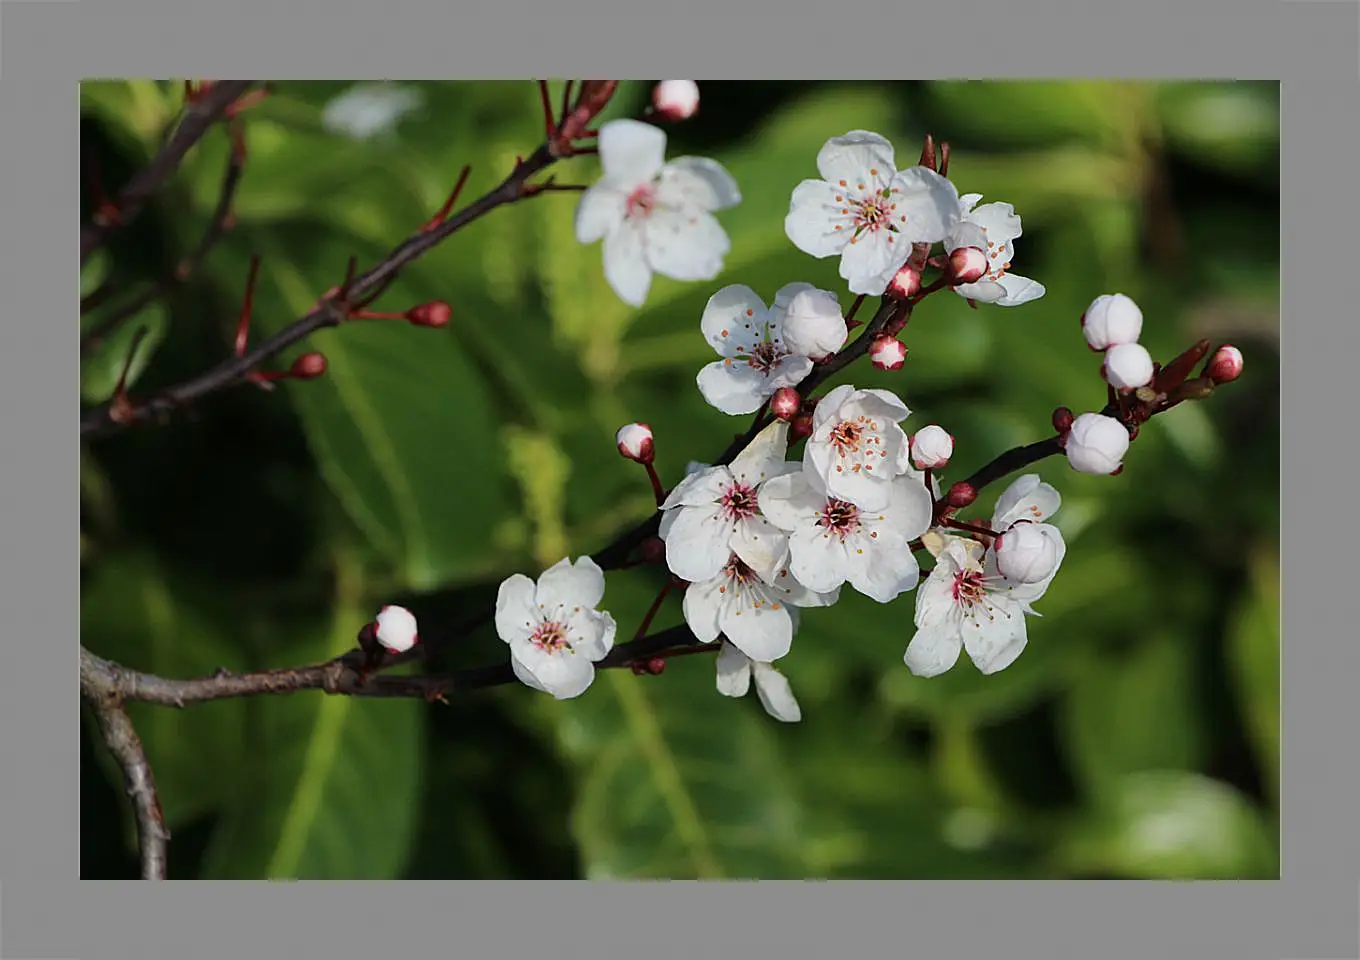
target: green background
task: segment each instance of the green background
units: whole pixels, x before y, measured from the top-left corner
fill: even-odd
[[[801,725],[776,724],[755,700],[719,697],[711,658],[682,657],[657,678],[603,670],[586,696],[561,704],[518,685],[464,696],[446,706],[297,694],[171,709],[133,704],[173,834],[169,875],[183,878],[1038,877],[1272,877],[1278,874],[1278,86],[1271,83],[704,83],[701,114],[671,130],[670,156],[693,152],[723,161],[743,189],[743,204],[719,215],[733,241],[724,274],[709,284],[657,279],[643,309],[626,308],[603,283],[600,249],[573,240],[574,193],[549,194],[491,214],[420,259],[375,306],[398,311],[436,297],[454,304],[449,329],[365,322],[309,338],[331,363],[324,379],[215,395],[167,424],[82,444],[82,642],[125,665],[174,677],[313,662],[350,648],[357,629],[383,602],[403,602],[431,625],[492,602],[500,579],[595,550],[652,510],[646,477],[613,451],[614,429],[635,418],[655,427],[662,480],[673,484],[689,459],[711,459],[746,422],[705,406],[693,377],[713,356],[697,328],[704,301],[721,284],[745,282],[766,297],[794,279],[844,292],[835,263],[798,254],[781,229],[789,197],[826,139],[858,127],[884,133],[909,165],[926,130],[953,144],[951,176],[963,191],[1013,203],[1025,222],[1013,270],[1047,285],[1047,297],[1019,308],[970,308],[951,293],[931,297],[911,321],[907,366],[893,375],[852,367],[854,383],[894,388],[915,411],[907,425],[940,422],[957,437],[954,480],[1011,446],[1046,436],[1052,408],[1099,409],[1105,393],[1077,320],[1094,295],[1119,289],[1144,307],[1144,344],[1163,362],[1201,336],[1240,346],[1247,374],[1204,403],[1185,404],[1143,429],[1119,478],[1078,476],[1059,459],[1038,468],[1061,491],[1068,560],[1029,625],[1030,647],[1011,669],[987,679],[964,660],[945,677],[917,680],[903,666],[915,594],[883,607],[848,590],[835,608],[809,611],[784,668],[805,711]],[[432,215],[467,162],[466,201],[492,188],[543,135],[536,88],[528,82],[422,84],[427,104],[389,136],[357,143],[324,132],[319,111],[346,83],[285,83],[246,116],[250,156],[236,205],[237,225],[190,283],[83,362],[83,401],[106,399],[136,327],[150,330],[133,397],[190,377],[228,354],[251,253],[263,256],[254,336],[280,329],[341,279],[350,254],[370,265]],[[228,138],[214,129],[149,209],[82,273],[83,293],[110,276],[134,292],[194,246],[215,203]],[[182,95],[178,85],[143,81],[82,87],[83,147],[112,188],[145,163]],[[87,879],[136,876],[132,819],[90,722],[83,742],[82,873]],[[661,581],[657,569],[610,573],[605,601],[629,636]],[[441,668],[498,662],[505,648],[489,630],[444,655]],[[646,100],[648,83],[625,83],[609,115],[633,115]],[[561,182],[592,182],[598,161],[588,156],[558,165]],[[680,623],[679,603],[665,607],[656,625]]]

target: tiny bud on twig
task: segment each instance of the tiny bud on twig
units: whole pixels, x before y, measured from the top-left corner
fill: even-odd
[[[890,371],[900,369],[904,364],[908,351],[901,341],[895,337],[887,334],[881,334],[876,336],[869,349],[869,355],[872,365],[877,369]]]
[[[322,353],[313,351],[299,355],[293,362],[288,373],[289,378],[300,379],[310,379],[323,376],[327,369],[327,360]]]
[[[1053,412],[1051,421],[1054,428],[1059,434],[1065,434],[1070,431],[1074,418],[1072,411],[1064,405],[1055,409]]]
[[[663,80],[653,88],[652,104],[657,115],[666,120],[674,122],[690,118],[698,111],[700,99],[700,91],[694,80]]]
[[[621,455],[627,459],[644,464],[651,464],[654,460],[654,438],[652,430],[647,424],[634,422],[626,425],[616,432],[616,445]]]
[[[801,407],[802,401],[796,389],[792,387],[780,387],[771,398],[769,408],[772,415],[779,420],[787,422],[796,417]]]
[[[1205,368],[1205,373],[1214,383],[1219,385],[1233,381],[1241,375],[1244,367],[1243,357],[1239,349],[1234,346],[1225,344],[1214,353]]]
[[[976,489],[970,484],[961,481],[952,485],[946,493],[945,501],[953,508],[960,509],[969,505],[977,499],[978,494]]]

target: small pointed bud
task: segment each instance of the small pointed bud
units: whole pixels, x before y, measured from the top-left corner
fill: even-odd
[[[324,375],[327,369],[327,361],[324,355],[318,352],[308,352],[298,356],[291,365],[289,373],[290,377],[297,379],[312,379]]]
[[[418,644],[417,620],[410,611],[400,606],[388,605],[379,610],[375,623],[375,635],[378,643],[387,650],[394,653],[403,653]]]
[[[1086,413],[1076,417],[1064,441],[1064,449],[1071,466],[1079,472],[1100,475],[1110,474],[1118,469],[1130,443],[1130,437],[1124,425],[1114,418],[1095,413]]]
[[[1206,368],[1206,374],[1212,379],[1214,383],[1219,385],[1233,381],[1241,375],[1244,365],[1243,357],[1239,349],[1231,345],[1223,345],[1212,356]]]
[[[406,317],[413,325],[438,328],[445,326],[450,322],[452,313],[451,305],[442,301],[434,301],[418,305],[407,312]]]
[[[778,420],[787,422],[796,417],[801,407],[801,398],[795,388],[786,386],[778,389],[772,397],[770,403],[770,411]]]
[[[988,260],[986,255],[982,250],[975,247],[965,246],[954,250],[950,256],[950,269],[952,282],[956,285],[967,284],[976,282],[986,273],[988,266]]]
[[[869,354],[872,365],[876,368],[882,370],[897,370],[903,366],[907,355],[907,347],[896,337],[885,334],[879,334],[870,345]]]
[[[626,458],[644,464],[651,464],[654,458],[653,432],[647,424],[634,422],[621,427],[615,436],[619,453]]]
[[[666,664],[666,659],[659,657],[654,657],[647,661],[646,668],[648,673],[654,676],[659,675],[665,670]]]
[[[1081,320],[1083,334],[1091,350],[1099,352],[1116,345],[1136,343],[1140,337],[1143,321],[1142,311],[1132,299],[1121,293],[1099,295],[1088,307]]]
[[[886,291],[887,295],[896,299],[903,300],[909,299],[917,294],[921,288],[922,279],[920,270],[908,263],[898,270],[889,284]]]
[[[1075,417],[1069,408],[1063,406],[1055,409],[1052,415],[1052,424],[1055,430],[1060,434],[1065,434],[1070,430]]]
[[[932,134],[928,133],[925,137],[920,157],[919,164],[933,171],[937,171],[937,158],[935,141]]]
[[[909,439],[911,459],[919,470],[945,468],[954,450],[954,438],[940,426],[932,424],[921,428]]]
[[[697,83],[692,80],[663,80],[654,87],[652,100],[653,106],[657,113],[667,120],[676,121],[688,119],[696,113],[699,107],[700,95]]]
[[[829,356],[840,350],[848,338],[848,328],[841,312],[839,301],[833,293],[819,289],[803,289],[788,301],[782,325],[784,345],[795,354],[817,359]]]
[[[1102,375],[1106,382],[1118,390],[1129,391],[1150,385],[1154,375],[1153,362],[1146,348],[1136,343],[1123,343],[1112,346],[1106,351],[1102,371]]]
[[[994,547],[998,571],[1009,580],[1027,584],[1038,583],[1050,575],[1058,565],[1059,553],[1057,544],[1048,532],[1038,525],[1021,520],[994,541]]]
[[[794,418],[790,424],[790,440],[805,438],[811,434],[813,430],[813,416],[809,413],[801,413]]]
[[[977,498],[977,491],[972,485],[965,482],[957,482],[950,487],[945,498],[946,502],[955,509],[961,509],[973,503]]]

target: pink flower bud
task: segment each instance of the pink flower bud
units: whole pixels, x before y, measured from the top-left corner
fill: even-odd
[[[1064,446],[1067,457],[1072,467],[1079,472],[1100,475],[1112,474],[1120,468],[1122,459],[1128,449],[1130,441],[1128,430],[1117,420],[1097,413],[1086,413],[1077,417],[1065,438]]]
[[[700,98],[698,85],[692,80],[662,80],[653,89],[653,105],[658,114],[670,121],[686,120],[697,112]]]
[[[961,509],[973,503],[977,497],[977,490],[970,484],[961,481],[952,485],[946,495],[946,501],[952,508]]]
[[[1102,374],[1107,383],[1119,390],[1134,390],[1147,385],[1153,380],[1154,368],[1152,359],[1146,348],[1136,343],[1121,343],[1108,348],[1102,368]]]
[[[895,274],[886,291],[888,296],[903,300],[911,298],[919,292],[922,280],[920,271],[911,265],[905,265]]]
[[[394,653],[402,653],[414,647],[418,643],[417,620],[410,611],[400,606],[388,605],[381,609],[376,618],[376,638],[379,644],[387,650]]]
[[[1231,345],[1223,345],[1214,354],[1207,365],[1206,372],[1216,385],[1230,382],[1238,378],[1243,371],[1244,361],[1239,349]]]
[[[791,387],[782,387],[773,394],[770,404],[770,412],[778,419],[786,422],[792,420],[797,414],[801,406],[801,398],[796,390]]]
[[[950,266],[953,284],[958,285],[977,282],[988,270],[988,258],[982,250],[972,246],[955,249],[950,256]]]
[[[785,311],[782,327],[784,344],[793,354],[818,359],[836,353],[845,343],[848,337],[848,329],[835,294],[817,289],[804,289],[795,294],[789,301]]]
[[[883,370],[894,370],[899,369],[903,366],[907,353],[907,349],[903,343],[895,337],[885,334],[879,334],[873,341],[869,350],[869,356],[872,364],[875,368]]]
[[[1056,569],[1059,559],[1058,546],[1048,531],[1041,526],[1025,521],[1017,523],[995,540],[994,545],[997,567],[1000,573],[1008,579],[1020,583],[1030,584],[1042,581]]]
[[[442,301],[433,301],[418,305],[407,312],[406,317],[413,325],[432,327],[442,327],[447,325],[450,321],[452,313],[451,305]]]
[[[910,438],[910,450],[912,461],[918,469],[938,469],[947,466],[954,449],[954,439],[941,426],[931,424],[922,428]]]
[[[813,431],[813,418],[811,414],[807,413],[799,413],[792,421],[790,425],[790,441],[803,438],[810,436]]]
[[[615,436],[619,453],[626,458],[644,464],[652,463],[654,458],[653,434],[649,425],[634,422],[621,427]]]
[[[290,366],[289,376],[296,379],[310,379],[323,376],[327,369],[327,361],[325,356],[318,352],[309,352],[298,356]]]
[[[1121,293],[1102,295],[1096,298],[1087,309],[1082,318],[1083,333],[1091,349],[1098,352],[1116,345],[1136,343],[1140,337],[1143,320],[1142,311],[1132,299]]]

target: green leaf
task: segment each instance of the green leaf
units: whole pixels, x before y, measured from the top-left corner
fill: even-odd
[[[1240,602],[1229,623],[1227,657],[1247,730],[1257,752],[1266,792],[1278,805],[1280,758],[1280,638],[1279,559],[1273,550],[1259,549],[1252,555],[1249,593]]]
[[[1195,773],[1151,771],[1126,775],[1104,805],[1074,824],[1055,851],[1057,868],[1071,874],[1146,879],[1270,879],[1279,877],[1278,835],[1258,808],[1230,786]]]
[[[1198,694],[1193,667],[1194,649],[1180,633],[1164,632],[1150,637],[1125,656],[1104,655],[1088,658],[1071,686],[1066,707],[1065,730],[1070,756],[1077,773],[1093,791],[1118,789],[1125,774],[1146,770],[1194,770],[1204,761],[1205,733],[1197,705]]]
[[[405,871],[418,804],[424,724],[421,711],[430,707],[422,701],[386,700],[327,695],[316,690],[289,695],[257,697],[250,702],[251,722],[245,746],[253,761],[241,771],[243,782],[235,804],[219,824],[205,857],[202,876],[207,879],[392,879]],[[290,647],[289,652],[316,663],[353,648],[356,628],[366,616],[348,603],[339,604],[334,623],[307,648]]]
[[[81,398],[88,403],[102,403],[113,395],[123,370],[127,366],[126,388],[130,390],[146,370],[157,350],[165,339],[169,326],[168,314],[161,303],[151,303],[139,313],[120,322],[119,326],[92,350],[81,358]],[[87,330],[91,329],[106,312],[97,310],[86,315],[82,326]],[[139,331],[145,329],[145,335],[138,341]],[[134,342],[137,350],[133,355]]]
[[[195,600],[195,587],[165,570],[146,554],[111,554],[83,578],[81,603],[82,641],[91,651],[132,669],[172,678],[204,676],[219,668],[238,670],[246,667],[239,649]],[[243,759],[244,704],[238,700],[197,704],[183,711],[144,703],[128,703],[128,711],[142,741],[156,778],[163,808],[171,830],[227,803],[235,793],[234,780]]]

